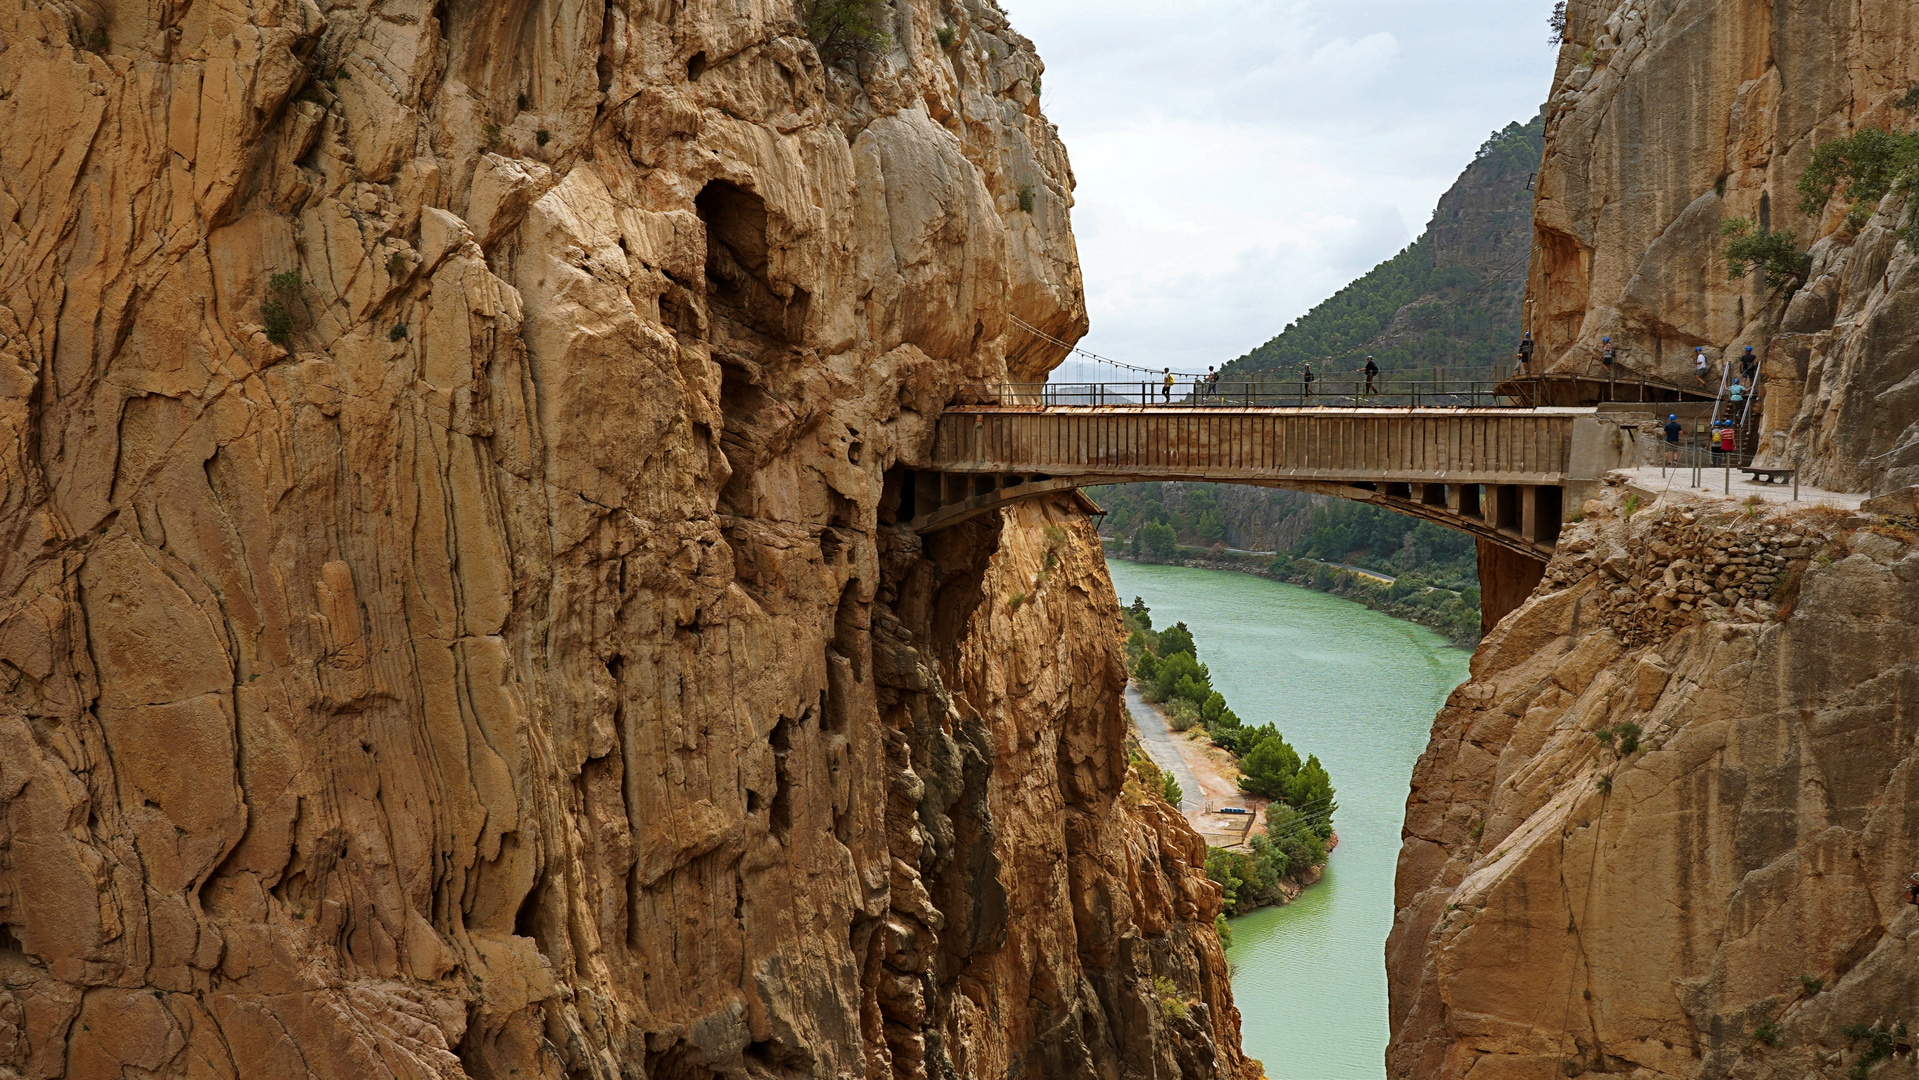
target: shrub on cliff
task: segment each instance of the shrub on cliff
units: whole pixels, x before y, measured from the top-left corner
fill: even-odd
[[[1832,140],[1815,147],[1809,166],[1798,182],[1802,211],[1816,218],[1835,194],[1842,194],[1849,200],[1846,228],[1855,231],[1862,227],[1886,193],[1909,191],[1919,178],[1919,132],[1899,133],[1868,127],[1847,138]]]
[[[266,298],[259,307],[265,334],[272,343],[284,345],[289,340],[295,328],[294,306],[301,298],[305,284],[298,271],[280,271],[270,275],[266,290]]]
[[[1811,255],[1796,250],[1796,239],[1792,233],[1758,228],[1750,219],[1729,217],[1721,223],[1719,234],[1728,240],[1726,254],[1728,279],[1741,279],[1749,272],[1761,272],[1766,289],[1774,289],[1787,284],[1803,281],[1811,266]]]
[[[843,56],[864,51],[879,51],[890,43],[890,36],[880,28],[880,20],[887,15],[887,7],[883,0],[802,0],[800,13],[808,35],[822,54]]]

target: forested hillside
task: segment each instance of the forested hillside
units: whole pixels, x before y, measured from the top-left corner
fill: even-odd
[[[1414,242],[1283,329],[1279,335],[1226,365],[1227,374],[1295,373],[1308,363],[1320,375],[1357,371],[1371,354],[1387,373],[1423,373],[1440,366],[1462,377],[1507,363],[1521,331],[1521,305],[1527,257],[1530,251],[1532,193],[1526,186],[1541,157],[1544,120],[1537,117],[1527,124],[1514,123],[1491,135],[1454,185],[1440,200],[1427,229]]]
[[[1520,333],[1523,285],[1532,232],[1529,178],[1540,161],[1544,123],[1538,118],[1527,124],[1513,123],[1490,137],[1438,205],[1425,231],[1410,245],[1298,319],[1271,340],[1226,365],[1225,374],[1296,373],[1306,364],[1324,378],[1351,377],[1371,354],[1388,374],[1423,374],[1443,366],[1450,380],[1505,373]],[[1167,562],[1188,548],[1279,552],[1280,559],[1256,563],[1262,572],[1337,590],[1372,588],[1317,568],[1316,562],[1352,564],[1399,579],[1377,606],[1440,627],[1460,639],[1477,638],[1476,548],[1467,536],[1374,507],[1283,491],[1215,484],[1128,484],[1090,492],[1109,511],[1101,532],[1121,540],[1120,553]]]

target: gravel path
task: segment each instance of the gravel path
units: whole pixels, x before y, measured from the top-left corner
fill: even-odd
[[[1171,773],[1182,790],[1181,811],[1190,818],[1207,811],[1201,787],[1173,740],[1173,736],[1158,711],[1143,700],[1135,687],[1129,684],[1125,690],[1125,701],[1133,720],[1142,747],[1161,769]]]

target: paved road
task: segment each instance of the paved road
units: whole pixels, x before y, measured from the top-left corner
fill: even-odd
[[[1333,568],[1342,569],[1380,581],[1390,586],[1395,583],[1397,577],[1346,564],[1321,560],[1315,560]]]
[[[1135,687],[1129,684],[1125,690],[1125,700],[1139,736],[1141,746],[1162,770],[1171,772],[1182,791],[1181,811],[1189,817],[1206,811],[1203,793],[1197,780],[1181,755],[1163,719],[1157,710],[1143,700]]]

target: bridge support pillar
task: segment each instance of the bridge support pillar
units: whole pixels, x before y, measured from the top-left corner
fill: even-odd
[[[1520,605],[1540,581],[1546,564],[1480,537],[1477,541],[1478,578],[1481,591],[1482,635],[1489,634],[1498,623]]]

